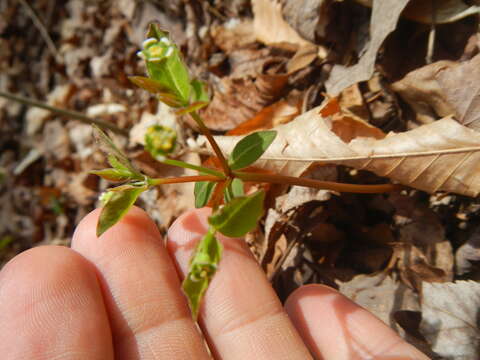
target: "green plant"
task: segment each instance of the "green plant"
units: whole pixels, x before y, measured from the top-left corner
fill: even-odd
[[[116,147],[112,141],[98,126],[94,126],[98,139],[108,153],[108,161],[112,168],[92,172],[110,181],[123,183],[118,186],[110,189],[100,197],[103,205],[97,228],[97,236],[101,235],[122,218],[141,193],[154,186],[184,182],[195,182],[195,207],[202,207],[208,204],[214,209],[209,219],[209,228],[207,233],[198,244],[191,258],[189,272],[183,283],[183,289],[189,301],[193,316],[196,317],[202,297],[215,273],[221,258],[222,247],[217,238],[217,232],[232,237],[241,237],[254,228],[264,212],[263,206],[265,195],[263,189],[250,194],[244,194],[244,181],[278,183],[349,192],[381,192],[395,189],[395,185],[360,185],[344,184],[248,171],[248,167],[258,160],[274,140],[276,135],[276,131],[262,131],[253,133],[245,137],[238,142],[229,156],[225,157],[197,111],[208,104],[209,100],[206,86],[197,79],[191,79],[177,47],[169,38],[168,33],[161,30],[155,25],[151,25],[139,54],[146,62],[148,77],[135,76],[130,78],[135,84],[156,95],[159,100],[176,109],[178,114],[189,114],[197,124],[199,130],[207,139],[221,165],[221,170],[196,165],[169,158],[175,147],[176,132],[168,126],[158,125],[149,128],[146,135],[146,148],[154,158],[166,164],[196,170],[199,175],[170,178],[151,178],[138,171],[124,154]]]

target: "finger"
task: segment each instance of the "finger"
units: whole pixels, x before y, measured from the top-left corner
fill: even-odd
[[[200,309],[203,330],[209,341],[212,350],[218,359],[307,359],[311,358],[306,348],[289,320],[272,288],[243,240],[219,237],[223,243],[224,249],[218,272],[214,277],[207,291]],[[207,230],[206,218],[211,211],[205,208],[184,214],[172,226],[169,231],[168,242],[169,251],[174,255],[180,270],[183,275],[188,271],[188,262],[195,245]]]
[[[71,246],[96,265],[103,289],[105,300],[111,323],[115,353],[118,359],[207,359],[208,355],[203,340],[192,319],[184,297],[180,290],[180,285],[175,268],[163,244],[157,228],[144,211],[134,207],[123,219],[99,238],[94,234],[100,210],[93,211],[81,222],[76,231]]]
[[[285,304],[287,312],[316,359],[381,359],[413,359],[418,360],[429,358],[399,337],[393,330],[372,314],[332,288],[321,285],[309,285],[300,288],[290,295]]]
[[[0,353],[2,359],[96,359],[100,360],[113,359],[113,347],[107,314],[104,305],[99,284],[93,267],[81,256],[68,248],[52,246],[45,246],[29,250],[17,256],[4,267],[0,274],[0,332],[2,336],[0,343]]]

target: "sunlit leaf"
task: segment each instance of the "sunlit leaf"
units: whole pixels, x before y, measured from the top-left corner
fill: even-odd
[[[189,302],[193,317],[196,318],[198,313],[199,307],[203,296],[216,271],[222,255],[222,245],[215,236],[215,231],[212,229],[211,228],[199,243],[193,253],[191,258],[189,272],[185,278],[182,285],[183,290],[187,297]]]
[[[90,171],[90,173],[101,177],[109,181],[124,181],[130,179],[130,173],[126,173],[115,168],[108,168],[110,169],[94,170]]]
[[[231,168],[233,170],[244,168],[250,165],[260,158],[276,137],[276,131],[261,131],[250,134],[239,141],[234,148],[230,156],[228,161]]]
[[[249,196],[236,197],[209,217],[208,222],[209,220],[210,225],[223,234],[230,237],[239,237],[243,236],[255,227],[258,221],[263,214],[263,204],[265,196],[265,192],[262,189]]]
[[[202,182],[196,182],[194,188],[195,202],[195,206],[196,208],[200,208],[206,205],[208,202],[211,196],[216,183],[212,182],[204,181],[200,181]]]
[[[120,150],[116,146],[106,133],[104,133],[97,125],[92,125],[94,130],[94,135],[102,150],[106,152],[109,155],[108,158],[110,165],[121,172],[130,173],[132,178],[142,178],[141,174],[131,163],[127,156]]]
[[[107,196],[108,198],[103,207],[98,221],[96,233],[98,238],[106,231],[115,224],[128,212],[129,208],[133,205],[140,194],[148,188],[146,187],[133,187],[122,190],[124,191],[109,191]]]

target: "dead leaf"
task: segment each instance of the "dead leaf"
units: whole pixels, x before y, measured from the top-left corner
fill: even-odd
[[[460,123],[476,131],[480,131],[480,54],[469,61],[464,62],[451,67],[442,68],[437,72],[435,77],[440,87],[444,100],[452,107],[455,112],[456,118]]]
[[[252,117],[267,105],[271,103],[278,98],[285,86],[288,80],[287,75],[259,75],[256,79],[248,78],[231,78],[229,77],[221,79],[217,87],[211,102],[202,115],[203,115],[206,125],[211,129],[222,131],[232,129]]]
[[[328,79],[325,84],[328,94],[335,96],[339,94],[342,90],[355,83],[368,80],[373,75],[376,56],[379,50],[386,37],[396,28],[397,22],[404,8],[408,4],[409,0],[374,0],[370,24],[370,41],[368,47],[355,65],[348,67],[338,64],[334,65]]]
[[[299,176],[313,163],[331,163],[342,164],[359,169],[368,170],[406,185],[429,192],[443,190],[475,197],[480,191],[480,178],[478,172],[480,134],[461,125],[451,118],[445,118],[403,133],[392,133],[382,139],[376,139],[372,136],[380,130],[363,123],[349,120],[348,126],[337,134],[332,117],[322,118],[320,106],[298,117],[290,123],[276,127],[277,135],[275,140],[255,166],[286,175]],[[229,153],[240,138],[235,136],[227,137],[218,136],[217,141],[225,152]],[[368,137],[354,137],[348,144],[341,136],[346,136],[347,142],[353,134],[371,135]]]
[[[254,131],[270,129],[278,125],[287,123],[297,116],[300,112],[301,102],[298,102],[295,106],[291,105],[285,100],[281,100],[263,109],[252,118],[242,123],[232,130],[228,131],[228,135],[243,135]]]
[[[252,20],[245,20],[241,21],[235,18],[234,19],[230,19],[225,23],[221,25],[211,25],[210,32],[215,43],[221,50],[227,54],[229,54],[233,51],[246,46],[255,42],[256,40]]]
[[[431,345],[433,350],[443,358],[459,360],[478,360],[478,351],[480,344],[480,332],[478,328],[478,310],[480,306],[480,284],[473,281],[458,281],[454,283],[432,283],[424,282],[422,289],[422,320],[420,326],[420,331]]]
[[[454,22],[471,15],[479,13],[480,6],[476,5],[467,5],[463,0],[435,0],[435,21],[437,24],[441,24]],[[405,10],[403,14],[404,17],[421,23],[430,24],[432,20],[432,2],[421,0],[412,0]],[[357,2],[365,6],[371,7],[372,4],[372,0],[354,0]]]
[[[321,37],[325,36],[327,26],[329,25],[328,9],[331,4],[330,0],[303,0],[300,5],[299,2],[295,0],[286,0],[284,3],[283,14],[287,22],[305,39],[313,43],[315,43],[317,36]]]
[[[253,24],[256,38],[267,45],[282,46],[290,50],[296,50],[300,47],[309,46],[313,45],[313,44],[301,37],[284,19],[282,13],[282,4],[276,0],[252,0],[252,7],[254,15],[254,20]]]

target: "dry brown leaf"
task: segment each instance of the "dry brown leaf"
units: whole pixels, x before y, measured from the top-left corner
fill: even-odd
[[[295,105],[290,105],[286,100],[281,100],[263,109],[252,118],[242,123],[234,129],[228,132],[228,135],[240,135],[247,134],[254,131],[270,129],[281,124],[287,123],[297,116],[298,116],[300,112],[301,102],[299,102]]]
[[[480,332],[478,328],[478,310],[480,306],[480,284],[472,281],[458,281],[454,283],[432,283],[424,282],[422,289],[422,318],[420,330],[432,346],[433,350],[444,359],[467,360],[478,360],[478,350],[480,343]]]
[[[232,129],[252,117],[267,105],[273,102],[281,93],[288,80],[287,75],[259,75],[256,79],[246,78],[222,78],[214,94],[212,101],[203,113],[203,115],[206,125],[211,129],[223,131]]]
[[[478,165],[480,158],[480,134],[461,125],[452,118],[445,118],[403,133],[391,133],[388,137],[377,139],[379,130],[364,123],[349,120],[348,131],[336,132],[335,121],[330,117],[323,118],[320,114],[321,106],[303,114],[290,123],[276,127],[277,137],[261,159],[255,165],[284,175],[299,176],[313,163],[336,163],[370,171],[403,184],[429,192],[443,190],[475,197],[480,191],[480,179]],[[216,138],[224,152],[229,153],[240,138],[235,136]],[[358,137],[354,134],[358,134],[371,137]],[[341,136],[347,136],[345,141]]]
[[[235,50],[246,46],[257,41],[254,32],[252,20],[245,20],[241,21],[237,19],[232,19],[221,25],[211,25],[210,32],[215,44],[227,54]]]
[[[480,54],[470,60],[462,63],[457,63],[450,61],[439,61],[411,72],[402,79],[392,84],[392,89],[401,95],[404,100],[411,106],[415,113],[417,122],[421,124],[432,122],[439,117],[455,114],[457,120],[462,124],[475,130],[480,130],[480,102],[479,98],[480,90]]]
[[[254,14],[253,26],[255,34],[257,40],[271,46],[278,47],[288,50],[297,52],[296,54],[287,65],[288,72],[292,73],[308,65],[318,57],[322,59],[326,57],[328,52],[325,47],[315,44],[301,37],[297,32],[284,18],[282,12],[282,4],[277,0],[252,0],[252,7]]]
[[[437,74],[442,71],[452,68],[455,64],[455,62],[443,60],[424,66],[409,73],[402,79],[392,84],[391,88],[401,96],[413,109],[416,117],[416,121],[419,125],[430,123],[436,120],[438,116],[442,117],[450,115],[454,113],[453,107],[446,102],[436,78]]]
[[[355,83],[368,80],[373,75],[376,56],[382,44],[387,36],[396,28],[397,22],[404,8],[408,4],[409,0],[374,0],[370,26],[370,41],[365,52],[360,58],[357,64],[347,67],[337,64],[333,67],[329,77],[325,84],[328,93],[334,96],[338,95],[342,90]]]
[[[441,89],[443,96],[447,103],[454,109],[456,117],[460,123],[475,130],[480,131],[480,54],[469,61],[461,63],[455,66],[443,68],[436,75],[436,79]]]
[[[266,44],[267,45],[274,45],[278,46],[284,44],[289,50],[295,50],[301,47],[313,45],[310,42],[302,38],[284,19],[282,13],[282,5],[276,0],[252,0],[252,7],[254,15],[254,21],[253,25],[257,40]]]
[[[457,21],[465,17],[478,13],[480,9],[480,6],[476,5],[467,5],[463,0],[435,0],[435,22],[438,24],[448,23]],[[403,16],[409,19],[426,24],[430,24],[432,20],[432,2],[423,0],[413,0],[404,11]],[[354,0],[357,2],[365,6],[372,7],[372,0]]]

